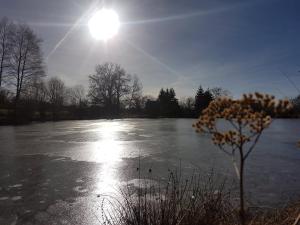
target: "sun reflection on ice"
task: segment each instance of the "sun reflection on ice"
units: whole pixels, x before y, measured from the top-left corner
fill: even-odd
[[[117,191],[119,182],[118,181],[117,172],[118,166],[122,160],[121,156],[123,149],[120,141],[118,141],[119,137],[120,125],[118,122],[108,122],[99,124],[99,126],[96,130],[99,136],[99,140],[93,144],[92,149],[91,156],[90,156],[93,160],[102,164],[101,168],[98,174],[96,174],[97,183],[96,188],[96,194],[115,194]]]

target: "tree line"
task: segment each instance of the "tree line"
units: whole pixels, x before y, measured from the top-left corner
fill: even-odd
[[[230,92],[219,87],[204,89],[201,85],[193,96],[178,100],[174,88],[162,88],[159,92],[157,97],[143,95],[143,86],[137,75],[130,74],[122,67],[116,63],[108,62],[96,65],[94,73],[88,76],[89,84],[87,90],[82,85],[68,86],[58,77],[47,77],[44,60],[41,49],[42,41],[29,26],[25,24],[15,23],[6,18],[0,19],[0,123],[19,123],[37,120],[43,121],[52,120],[75,119],[86,119],[132,117],[189,117],[191,118],[198,117],[203,109],[207,107],[211,101],[221,96],[229,96]],[[300,111],[300,96],[292,100],[296,106],[298,116]]]
[[[142,92],[142,84],[137,75],[132,75],[119,65],[114,63],[109,62],[97,65],[94,74],[88,76],[89,82],[89,86],[87,92],[83,85],[77,85],[69,88],[60,78],[56,77],[47,78],[43,56],[41,50],[42,41],[29,26],[25,24],[15,23],[6,18],[0,19],[0,121],[9,122],[23,122],[35,120],[85,119],[94,118],[110,118],[135,116],[138,117],[192,117],[196,116],[196,111],[203,109],[217,94],[217,89],[207,90],[199,89],[196,98],[189,97],[179,102],[176,96],[174,88],[161,89],[157,98],[150,96],[144,96]]]

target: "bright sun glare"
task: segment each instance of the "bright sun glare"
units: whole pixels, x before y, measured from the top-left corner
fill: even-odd
[[[96,12],[91,18],[88,23],[89,29],[91,34],[94,39],[106,41],[114,36],[118,33],[118,31],[120,24],[118,15],[114,10],[108,9],[100,9],[102,10]]]

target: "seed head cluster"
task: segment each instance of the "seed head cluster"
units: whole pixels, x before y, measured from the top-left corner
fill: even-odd
[[[262,133],[262,131],[270,125],[272,121],[271,115],[279,115],[288,111],[291,110],[292,106],[288,100],[275,100],[274,96],[266,94],[255,93],[253,94],[244,94],[242,98],[238,100],[234,100],[230,98],[219,98],[211,102],[207,108],[203,110],[201,115],[197,121],[193,126],[196,130],[197,133],[210,133],[212,136],[212,141],[217,145],[222,146],[227,145],[239,147],[243,145]],[[231,126],[229,130],[221,131],[217,128],[217,123],[220,118],[228,122]]]

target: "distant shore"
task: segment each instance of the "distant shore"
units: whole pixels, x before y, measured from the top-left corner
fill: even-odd
[[[48,119],[38,120],[40,119],[32,120],[20,120],[14,121],[13,119],[3,118],[0,117],[0,126],[20,125],[28,125],[34,123],[56,122],[67,121],[74,121],[79,120],[77,121],[84,120],[105,120],[124,119],[197,119],[197,117],[150,117],[146,115],[118,115],[120,116],[108,117],[101,117],[81,118],[63,118],[54,120],[52,119]],[[300,117],[279,117],[281,118],[276,118],[279,119],[300,119]]]

